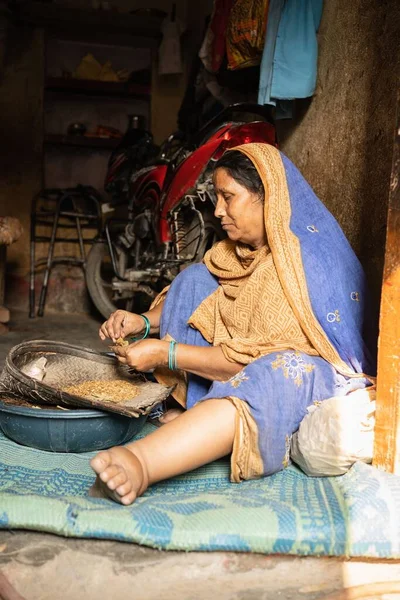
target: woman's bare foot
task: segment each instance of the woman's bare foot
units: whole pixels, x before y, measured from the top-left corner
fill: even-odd
[[[116,447],[99,453],[91,460],[91,465],[98,476],[98,485],[102,487],[105,493],[125,505],[130,504],[146,490],[148,486],[192,470],[231,453],[236,429],[237,409],[229,399],[220,398],[205,401],[200,403],[146,436],[125,447]]]
[[[105,495],[122,504],[127,505],[133,503],[138,496],[142,495],[147,488],[148,483],[146,473],[141,461],[135,453],[125,447],[114,447],[108,450],[100,452],[89,462],[91,466],[98,476],[94,485],[89,493],[93,496]]]
[[[172,421],[181,415],[184,411],[183,409],[176,408],[172,408],[168,410],[158,418],[159,422],[163,425]]]

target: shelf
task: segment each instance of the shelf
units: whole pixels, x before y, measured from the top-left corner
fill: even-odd
[[[113,149],[120,143],[121,139],[109,138],[77,136],[73,136],[57,134],[47,134],[44,139],[46,145],[61,145],[80,147],[92,148],[108,150]]]
[[[150,99],[150,86],[143,84],[137,84],[129,82],[108,82],[92,80],[86,80],[70,78],[47,78],[45,84],[45,90],[53,92],[58,92],[72,94],[89,95],[123,97],[122,98],[132,97]]]
[[[161,38],[161,29],[162,17],[139,14],[121,13],[110,10],[84,10],[47,2],[24,1],[12,3],[12,16],[16,24],[30,25],[43,28],[48,32],[71,40],[96,41],[100,43],[114,43],[122,46],[126,45],[140,47],[157,47]]]

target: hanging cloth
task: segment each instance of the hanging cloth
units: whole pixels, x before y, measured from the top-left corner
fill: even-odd
[[[234,0],[214,0],[213,11],[211,17],[203,43],[199,52],[199,56],[207,70],[212,73],[218,72],[224,59],[226,51],[226,32],[230,13]]]
[[[236,0],[230,13],[227,31],[226,42],[226,46],[228,62],[228,69],[234,70],[259,65],[261,61],[264,44],[267,20],[269,0]]]
[[[276,99],[284,99],[305,98],[313,95],[315,88],[317,73],[317,66],[318,46],[316,33],[318,29],[321,18],[323,6],[323,0],[270,0],[270,7],[265,45],[261,65],[259,95],[258,100],[259,104],[275,104]]]
[[[162,30],[163,38],[159,48],[159,66],[158,71],[160,75],[169,74],[178,74],[183,72],[180,43],[181,27],[179,23],[175,18],[167,17],[162,24]]]
[[[258,99],[258,103],[262,105],[267,104],[275,104],[275,102],[271,100],[271,92],[273,64],[275,49],[279,26],[285,2],[285,0],[270,0],[269,5],[265,43],[262,58],[260,72],[260,79]]]

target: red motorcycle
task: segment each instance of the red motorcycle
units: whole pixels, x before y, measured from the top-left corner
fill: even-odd
[[[226,149],[249,142],[262,142],[276,145],[276,132],[269,115],[269,109],[259,105],[239,104],[228,107],[212,120],[191,140],[182,142],[178,135],[173,134],[161,148],[156,160],[152,157],[149,164],[133,170],[129,177],[128,185],[120,186],[117,199],[110,208],[117,214],[107,219],[102,236],[94,243],[88,255],[86,269],[87,288],[96,307],[105,318],[118,308],[129,310],[145,310],[152,298],[188,264],[200,261],[208,249],[225,235],[214,215],[215,200],[212,181],[213,165]],[[108,189],[117,189],[115,173],[126,158],[126,153],[117,152],[112,158],[106,181]],[[118,216],[119,204],[124,204],[128,215]],[[151,146],[151,140],[145,136],[147,147]],[[128,161],[122,166],[126,173]],[[154,154],[153,149],[146,154]]]

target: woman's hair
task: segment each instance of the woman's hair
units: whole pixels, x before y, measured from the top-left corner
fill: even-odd
[[[250,192],[256,194],[261,202],[264,203],[265,193],[263,184],[256,168],[250,159],[244,154],[237,150],[231,150],[225,152],[219,160],[214,164],[214,171],[219,168],[223,168],[229,173],[231,177]]]

